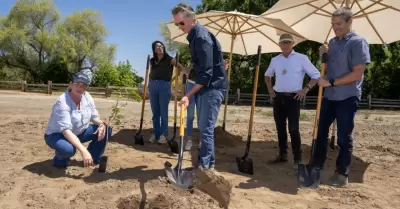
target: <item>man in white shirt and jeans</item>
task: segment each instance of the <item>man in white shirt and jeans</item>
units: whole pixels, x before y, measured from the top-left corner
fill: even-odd
[[[288,119],[289,132],[291,139],[292,150],[294,161],[294,167],[297,168],[297,166],[300,162],[302,153],[301,148],[301,139],[299,129],[300,107],[300,102],[311,89],[318,81],[320,74],[314,65],[310,61],[306,55],[293,51],[294,40],[291,34],[281,34],[279,43],[282,53],[271,59],[270,65],[265,73],[265,80],[269,94],[274,98],[273,107],[273,113],[277,131],[278,132],[279,154],[275,159],[268,162],[271,163],[287,162],[287,147],[288,139],[286,127],[286,120]],[[305,74],[307,74],[311,79],[305,88],[302,87]],[[276,75],[274,87],[272,89],[271,78]]]

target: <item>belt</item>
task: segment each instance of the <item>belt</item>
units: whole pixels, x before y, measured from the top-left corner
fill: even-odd
[[[289,92],[276,92],[277,95],[288,96],[295,96],[296,94],[297,93]]]

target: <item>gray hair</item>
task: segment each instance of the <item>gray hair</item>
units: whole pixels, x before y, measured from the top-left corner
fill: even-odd
[[[191,17],[195,18],[195,13],[192,7],[189,5],[185,3],[181,3],[179,4],[172,9],[172,14],[173,16],[178,15],[176,14],[183,12],[181,13],[185,16],[183,17]]]
[[[333,12],[332,16],[334,17],[337,16],[343,17],[341,18],[346,22],[348,22],[353,16],[353,14],[350,8],[346,7],[342,7],[337,9]]]

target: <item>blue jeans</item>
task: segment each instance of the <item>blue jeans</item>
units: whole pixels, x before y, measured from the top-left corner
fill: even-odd
[[[194,94],[194,95],[190,97],[189,101],[189,105],[187,108],[187,114],[186,131],[186,135],[188,136],[192,136],[193,130],[193,126],[195,107],[197,111],[196,112],[197,122],[199,125],[199,104],[200,102],[198,94]],[[188,92],[193,88],[194,84],[187,82],[186,87],[186,92]]]
[[[324,164],[326,160],[327,154],[329,128],[335,119],[336,117],[337,123],[337,127],[338,135],[337,141],[339,149],[339,153],[336,160],[336,172],[343,175],[348,176],[351,160],[353,148],[353,139],[352,135],[354,128],[354,121],[355,117],[358,107],[359,101],[357,97],[351,97],[341,101],[334,101],[323,98],[321,106],[320,118],[319,123],[318,129],[318,133],[315,146],[315,153],[313,157],[313,164],[321,169],[323,169]]]
[[[205,168],[209,168],[215,165],[214,140],[214,130],[218,116],[221,104],[224,100],[225,92],[217,89],[210,89],[206,91],[199,94],[199,99],[200,103],[199,108],[199,125],[198,123],[199,128],[201,144],[200,151],[200,158],[198,164]]]
[[[51,148],[55,150],[55,155],[53,159],[53,166],[64,168],[68,166],[71,157],[75,155],[77,149],[66,139],[62,133],[54,133],[49,135],[45,135],[45,141],[47,145]],[[94,163],[98,164],[101,156],[103,155],[107,142],[106,137],[100,141],[98,139],[98,135],[93,133],[97,130],[98,126],[96,125],[89,125],[89,127],[80,135],[78,137],[81,143],[85,143],[86,142],[91,141],[87,149],[91,155]],[[108,127],[108,137],[110,138],[112,134],[112,128]]]
[[[149,90],[150,102],[153,115],[152,119],[153,121],[153,126],[155,138],[157,141],[163,133],[166,138],[168,138],[168,109],[171,96],[171,87],[170,82],[161,80],[150,80],[149,85]]]

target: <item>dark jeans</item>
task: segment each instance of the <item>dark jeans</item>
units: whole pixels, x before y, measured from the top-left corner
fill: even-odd
[[[152,119],[153,121],[153,126],[155,138],[157,140],[159,140],[160,136],[163,135],[168,139],[168,109],[170,101],[171,95],[171,86],[169,81],[157,80],[150,80],[148,85],[149,91],[150,100],[151,108],[153,115]]]
[[[323,98],[321,108],[319,124],[318,129],[318,133],[315,146],[315,152],[313,157],[313,161],[314,165],[322,169],[326,160],[327,154],[329,128],[335,119],[336,117],[337,123],[337,141],[339,149],[339,153],[336,160],[336,171],[343,175],[348,176],[351,160],[353,148],[353,139],[352,135],[354,128],[354,120],[358,107],[359,101],[357,97],[351,97],[341,101],[334,101]]]
[[[215,166],[214,138],[214,130],[222,102],[224,101],[224,97],[227,92],[216,89],[208,89],[208,90],[199,94],[199,102],[200,104],[198,109],[199,111],[199,122],[198,126],[199,130],[201,143],[200,152],[200,158],[198,164],[205,168],[209,168]]]
[[[279,151],[280,156],[287,155],[288,143],[288,138],[286,124],[286,120],[288,120],[289,132],[291,138],[291,142],[294,160],[301,160],[301,139],[299,129],[300,105],[300,100],[297,100],[294,98],[295,94],[293,93],[282,93],[276,92],[276,97],[274,98],[273,109],[274,119],[276,124],[276,128],[278,133]]]
[[[62,133],[54,133],[49,135],[45,135],[45,141],[47,145],[51,148],[55,150],[55,155],[53,159],[53,165],[57,167],[64,167],[68,166],[71,157],[75,155],[77,149],[66,139]],[[87,149],[92,156],[93,162],[98,165],[101,156],[103,155],[107,142],[106,137],[100,141],[98,141],[98,135],[93,133],[97,130],[98,126],[96,125],[89,125],[89,127],[80,135],[78,137],[81,143],[90,142]],[[112,128],[107,126],[108,130],[108,137],[111,137],[112,133]]]

